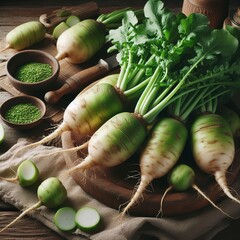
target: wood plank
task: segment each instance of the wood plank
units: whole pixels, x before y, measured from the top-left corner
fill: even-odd
[[[65,239],[63,238],[56,233],[50,229],[46,227],[40,222],[35,219],[26,216],[21,219],[18,222],[1,233],[0,234],[0,239],[14,240],[19,239],[32,239],[51,240],[61,240]],[[0,230],[12,221],[19,215],[19,211],[1,211],[0,214]]]

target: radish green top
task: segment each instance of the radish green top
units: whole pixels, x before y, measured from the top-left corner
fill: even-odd
[[[109,38],[114,46],[110,48],[119,50],[118,59],[121,66],[121,72],[117,86],[124,91],[133,93],[133,89],[127,90],[135,80],[131,80],[137,76],[132,75],[136,69],[139,73],[144,72],[145,79],[149,76],[147,83],[135,107],[135,112],[141,115],[148,124],[153,122],[162,110],[174,102],[177,117],[181,115],[181,119],[185,121],[191,112],[200,106],[204,93],[212,97],[222,95],[227,93],[231,87],[239,87],[239,83],[235,77],[230,78],[229,75],[239,74],[239,58],[237,57],[239,41],[239,33],[223,29],[211,29],[209,26],[209,20],[205,15],[192,13],[188,17],[181,13],[176,14],[165,8],[163,2],[158,0],[149,0],[144,7],[144,13],[145,17],[144,21],[139,22],[137,16],[131,11],[127,12],[121,26],[118,29],[109,31]],[[137,91],[139,84],[135,84],[134,91]],[[185,100],[194,99],[193,104]],[[187,102],[186,107],[182,102]],[[197,95],[194,94],[197,88]]]

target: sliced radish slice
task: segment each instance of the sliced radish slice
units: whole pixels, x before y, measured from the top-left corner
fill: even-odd
[[[39,171],[37,167],[33,162],[29,160],[26,160],[20,164],[17,171],[18,181],[19,179],[19,184],[24,187],[30,186],[34,184],[38,179],[39,177]]]
[[[75,218],[76,212],[73,208],[69,207],[63,207],[58,210],[54,216],[54,222],[58,229],[59,229],[62,231],[69,231],[73,230],[76,226]]]
[[[101,220],[101,218],[99,212],[95,209],[91,207],[83,207],[77,211],[75,218],[76,223],[79,229],[86,232],[93,232],[97,230],[98,230]]]

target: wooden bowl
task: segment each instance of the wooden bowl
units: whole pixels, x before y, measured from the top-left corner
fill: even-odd
[[[42,119],[46,112],[46,107],[43,101],[36,97],[32,96],[16,96],[18,97],[13,97],[7,100],[1,105],[0,110],[0,114],[1,118],[5,124],[6,123],[9,126],[16,129],[21,130],[25,130],[33,128],[37,126],[41,123]],[[11,107],[21,103],[30,103],[40,109],[41,114],[39,118],[36,120],[30,123],[25,124],[21,124],[13,123],[9,121],[5,118],[6,113],[9,109]]]
[[[37,50],[25,50],[17,53],[11,57],[8,61],[6,65],[6,72],[11,84],[19,91],[27,94],[36,96],[41,95],[47,91],[52,90],[57,80],[59,75],[60,67],[59,62],[51,55],[43,51]],[[48,78],[44,80],[34,83],[29,83],[20,81],[14,77],[16,72],[19,67],[23,65],[32,62],[36,62],[50,64],[52,68],[53,72],[53,74]]]
[[[127,203],[131,198],[136,185],[138,184],[140,178],[138,164],[138,156],[137,154],[124,163],[116,167],[110,168],[95,167],[84,172],[78,172],[71,175],[79,186],[80,185],[84,191],[99,201],[112,208],[118,209]],[[194,189],[184,192],[170,191],[164,199],[163,206],[163,216],[173,216],[185,214],[200,210],[205,207],[211,205],[208,201],[199,195]],[[164,177],[153,181],[152,185],[144,192],[142,201],[132,207],[129,211],[130,215],[156,217],[159,212],[160,204],[164,192],[168,186],[166,177]],[[225,196],[213,177],[202,172],[195,165],[194,167],[196,175],[196,183],[207,196],[215,203],[219,201]],[[239,150],[236,154],[235,159],[227,174],[228,185],[231,185],[237,177],[240,167],[240,153]],[[68,153],[64,154],[67,167],[69,168],[77,164],[86,156],[87,152],[80,152],[76,153]],[[80,144],[75,141],[72,132],[68,131],[62,134],[62,140],[63,148],[67,149]],[[190,158],[189,151],[184,152],[184,158]],[[130,175],[134,176],[136,177],[129,178]]]

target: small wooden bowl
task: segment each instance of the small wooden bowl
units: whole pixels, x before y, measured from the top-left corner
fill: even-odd
[[[20,52],[19,52],[12,56],[8,61],[6,65],[6,72],[11,84],[18,90],[21,92],[31,95],[37,96],[43,94],[49,90],[53,90],[54,84],[57,80],[59,75],[60,70],[60,66],[58,61],[51,55],[43,51],[37,50],[25,50]],[[34,83],[28,83],[20,81],[14,77],[16,72],[19,67],[23,65],[32,62],[36,62],[50,64],[52,68],[53,72],[53,74],[48,78],[44,80]]]
[[[33,128],[39,125],[41,122],[46,112],[46,107],[43,101],[36,97],[32,96],[16,96],[18,97],[13,97],[7,100],[1,105],[0,110],[0,114],[1,118],[5,124],[6,123],[9,126],[16,129],[20,130],[24,130]],[[13,123],[9,121],[5,118],[6,113],[9,109],[11,107],[21,103],[30,103],[40,109],[41,113],[40,117],[36,120],[30,123],[25,124],[21,124]]]

